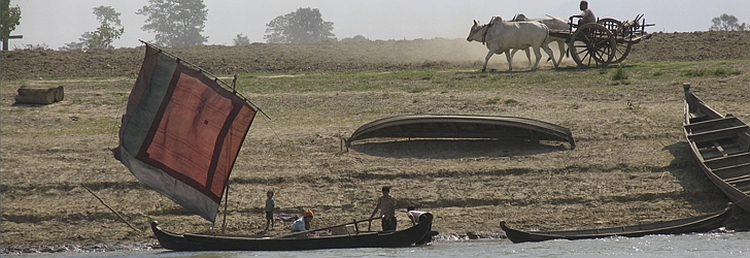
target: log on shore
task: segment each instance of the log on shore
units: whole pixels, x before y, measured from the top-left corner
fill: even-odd
[[[60,101],[64,99],[64,86],[54,86],[32,85],[23,85],[17,90],[19,95],[15,96],[15,100],[17,103],[32,104],[49,104]]]

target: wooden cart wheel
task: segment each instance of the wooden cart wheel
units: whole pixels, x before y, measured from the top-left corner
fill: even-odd
[[[621,21],[611,18],[602,18],[597,22],[611,31],[616,39],[617,46],[615,50],[614,57],[612,62],[618,63],[622,62],[626,58],[629,53],[631,49],[632,44],[627,42],[625,39],[625,32]]]
[[[613,32],[614,36],[620,36],[621,33],[619,33],[622,26],[622,22],[618,20],[611,18],[602,18],[597,22],[612,32]]]
[[[615,49],[617,44],[614,35],[610,30],[599,24],[595,23],[590,23],[579,26],[573,34],[569,43],[569,50],[574,60],[579,66],[592,67],[602,67],[606,66],[613,61]]]
[[[625,60],[631,49],[632,43],[628,43],[620,40],[619,38],[617,41],[613,61],[611,62],[620,63]]]

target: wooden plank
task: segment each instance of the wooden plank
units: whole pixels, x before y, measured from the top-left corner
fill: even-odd
[[[704,162],[707,167],[712,168],[717,168],[730,166],[740,164],[746,163],[750,163],[750,153],[737,153],[728,155],[707,159]]]
[[[739,176],[725,179],[724,181],[730,184],[736,184],[744,182],[750,181],[750,174],[746,174],[746,175]]]
[[[689,139],[696,142],[700,142],[713,141],[726,138],[735,137],[737,133],[744,131],[749,129],[747,125],[739,125],[741,126],[736,126],[707,131],[704,132],[688,134]]]
[[[713,173],[715,174],[724,180],[741,176],[747,175],[750,171],[750,163],[739,164],[735,165],[712,169]]]
[[[705,161],[706,163],[724,160],[729,159],[737,159],[746,158],[750,157],[750,153],[746,152],[742,152],[744,153],[738,153],[726,156],[718,157],[710,159],[706,159]]]
[[[724,157],[728,156],[724,149],[717,141],[713,141],[712,143],[715,148],[721,153],[722,157]]]
[[[712,119],[702,121],[689,124],[690,125],[685,125],[686,130],[687,129],[692,130],[696,127],[703,127],[705,126],[710,127],[714,125],[715,124],[722,124],[725,122],[729,121],[738,120],[738,118],[734,116],[728,116],[728,117]]]

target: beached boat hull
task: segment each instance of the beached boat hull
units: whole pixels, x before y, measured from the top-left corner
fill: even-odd
[[[550,231],[526,231],[510,228],[504,222],[501,222],[501,228],[505,231],[506,235],[513,243],[534,242],[538,242],[556,239],[562,239],[573,240],[603,238],[616,236],[631,237],[639,237],[647,235],[685,234],[690,233],[704,233],[724,226],[725,221],[729,217],[732,206],[731,204],[727,208],[720,212],[712,214],[683,219],[638,225],[593,229]]]
[[[743,209],[750,211],[750,127],[740,119],[730,114],[725,116],[718,113],[689,91],[689,84],[685,84],[684,120],[683,127],[686,138],[700,166],[709,179],[723,191],[730,200]]]
[[[163,248],[176,251],[280,251],[326,249],[350,248],[405,247],[428,242],[437,232],[431,231],[432,215],[416,225],[404,230],[388,232],[366,232],[357,234],[309,237],[261,237],[194,234],[178,234],[162,230],[156,221],[151,223],[152,230]]]
[[[518,117],[500,116],[462,115],[432,114],[423,114],[421,115],[407,115],[390,117],[374,121],[361,126],[346,141],[347,146],[351,146],[353,142],[366,139],[381,138],[438,139],[503,139],[544,140],[568,142],[571,149],[575,148],[575,142],[570,129],[553,124],[533,119]]]

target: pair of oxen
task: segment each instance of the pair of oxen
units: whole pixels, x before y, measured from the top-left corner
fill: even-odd
[[[524,50],[529,61],[531,61],[528,49],[532,48],[536,57],[535,63],[531,69],[532,71],[536,70],[542,57],[540,49],[544,50],[552,61],[555,68],[562,60],[562,56],[565,51],[565,38],[550,37],[549,30],[566,30],[570,27],[567,22],[558,18],[545,18],[529,19],[524,14],[520,14],[509,21],[505,21],[497,16],[493,17],[489,23],[485,24],[480,24],[475,20],[473,25],[467,38],[468,41],[476,41],[481,42],[487,47],[489,51],[486,56],[482,71],[485,72],[489,59],[495,54],[501,54],[505,52],[509,67],[512,71],[512,56],[519,50]],[[554,55],[548,44],[553,41],[557,43],[560,55],[557,61],[554,59]]]

